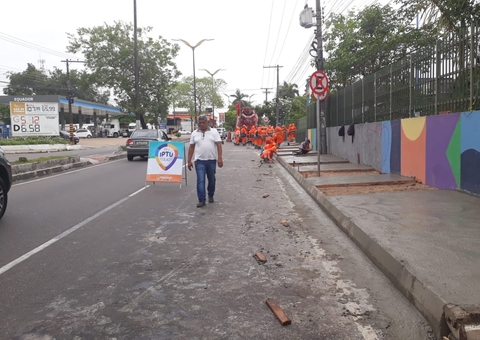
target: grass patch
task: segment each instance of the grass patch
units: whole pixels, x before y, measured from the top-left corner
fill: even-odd
[[[0,146],[19,145],[28,145],[49,144],[69,144],[70,140],[65,139],[59,136],[39,136],[33,137],[20,137],[4,138],[0,139]]]
[[[51,156],[49,157],[42,157],[34,159],[28,159],[25,157],[20,157],[18,161],[10,162],[13,165],[17,165],[31,163],[35,163],[45,161],[54,160],[56,159],[69,158],[73,156]]]

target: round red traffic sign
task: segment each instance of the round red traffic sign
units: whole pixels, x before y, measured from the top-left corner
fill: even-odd
[[[312,91],[312,93],[319,95],[321,95],[327,92],[329,83],[328,78],[324,72],[320,70],[318,70],[311,75],[310,80],[310,87]]]
[[[327,91],[320,95],[319,95],[315,93],[313,93],[313,95],[316,100],[323,101],[327,98],[329,94],[329,90],[327,88]]]

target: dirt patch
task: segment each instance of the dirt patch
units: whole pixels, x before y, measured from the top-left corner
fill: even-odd
[[[321,170],[321,176],[334,176],[355,175],[373,175],[380,174],[380,172],[378,171],[373,170],[363,171],[345,171],[325,170]],[[300,174],[305,178],[314,177],[318,177],[317,175],[317,171],[300,171]]]
[[[383,193],[405,191],[430,190],[437,190],[437,189],[421,183],[414,182],[412,183],[390,184],[372,185],[356,185],[336,187],[318,188],[321,192],[327,196],[355,195],[378,193]]]

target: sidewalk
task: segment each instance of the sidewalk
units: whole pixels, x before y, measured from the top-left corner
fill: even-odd
[[[317,176],[317,155],[297,156],[288,155],[285,151],[293,147],[282,147],[283,154],[276,157],[279,162],[334,220],[341,229],[347,234],[422,314],[434,330],[439,340],[450,332],[444,317],[444,308],[447,303],[461,306],[480,305],[480,208],[480,198],[456,191],[434,190],[416,183],[414,179],[392,174],[381,174],[373,168],[358,164],[342,163],[343,159],[330,155],[321,155],[320,164],[321,176]],[[467,330],[465,339],[478,339],[478,326]],[[458,326],[455,335],[460,339]],[[390,187],[392,191],[384,190]],[[333,193],[328,191],[333,188]]]

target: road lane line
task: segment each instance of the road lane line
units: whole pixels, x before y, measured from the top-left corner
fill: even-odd
[[[34,249],[14,260],[4,266],[0,268],[0,276],[4,273],[15,266],[26,260],[33,255],[39,252],[70,234],[92,221],[126,201],[149,187],[148,185],[142,188],[135,192],[123,198],[100,211],[67,230]]]

